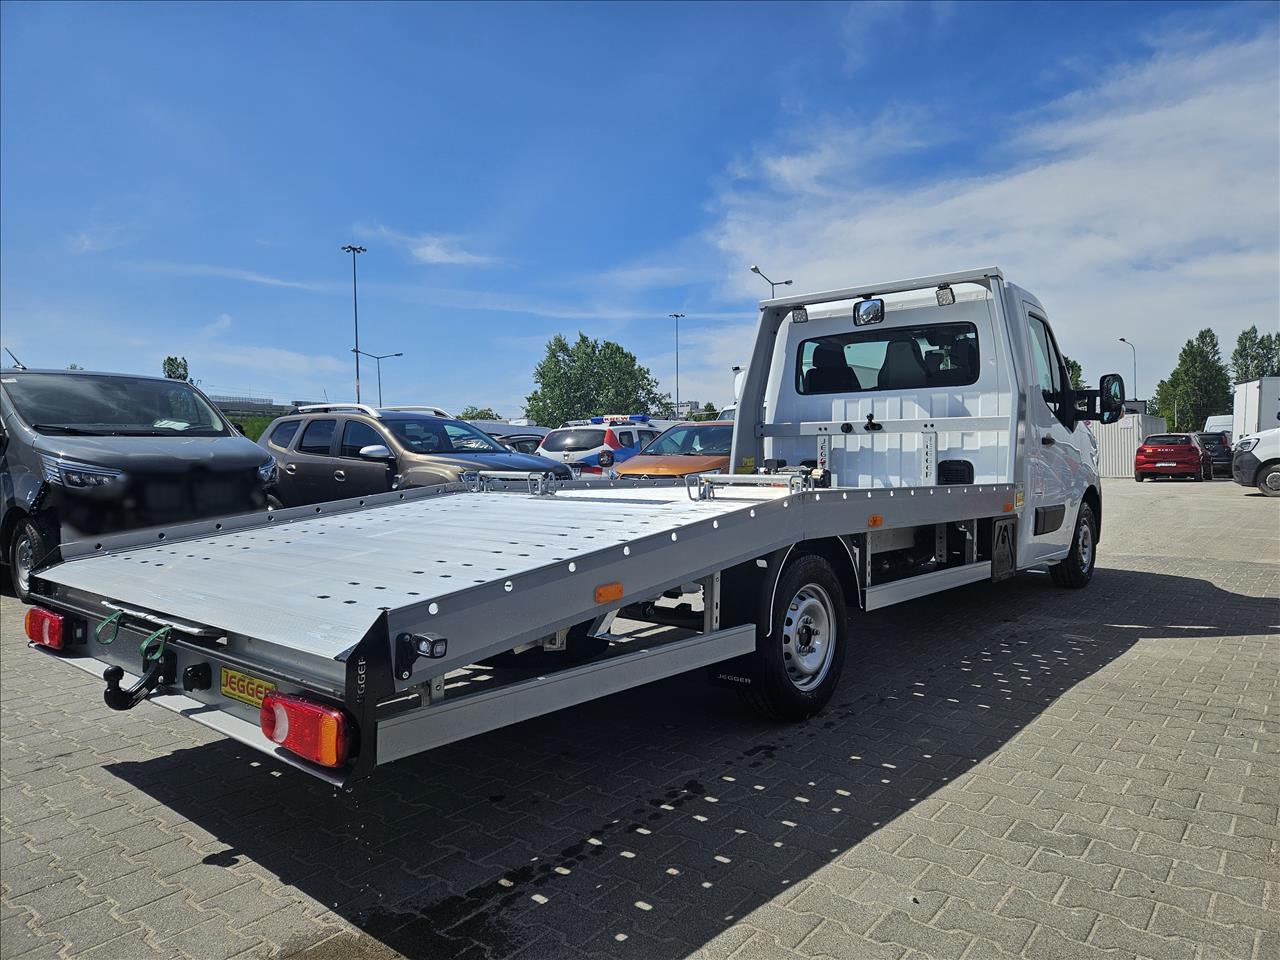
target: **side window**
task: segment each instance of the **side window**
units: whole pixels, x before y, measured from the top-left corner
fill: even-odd
[[[286,450],[299,429],[301,421],[294,420],[280,423],[268,438],[268,442],[272,445]]]
[[[359,458],[361,448],[371,445],[381,445],[386,446],[386,440],[370,426],[362,421],[348,420],[345,424],[342,436],[340,451],[340,457]]]
[[[321,455],[329,455],[331,443],[335,431],[336,421],[332,419],[313,420],[305,429],[298,446],[299,452],[303,453]]]
[[[635,432],[630,430],[617,431],[617,436],[621,444],[625,447],[632,447],[636,445]]]
[[[1045,321],[1038,316],[1030,315],[1030,328],[1033,359],[1036,375],[1044,400],[1052,412],[1061,419],[1064,409],[1063,398],[1062,363],[1051,333]]]

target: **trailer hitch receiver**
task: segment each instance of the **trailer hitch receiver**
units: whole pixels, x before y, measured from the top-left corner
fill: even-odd
[[[104,672],[103,676],[107,686],[104,692],[104,701],[109,708],[120,711],[129,710],[147,698],[156,687],[162,684],[174,684],[176,677],[176,655],[171,651],[163,650],[157,658],[148,661],[147,668],[135,685],[127,690],[121,689],[120,684],[125,673],[120,666],[109,666]]]

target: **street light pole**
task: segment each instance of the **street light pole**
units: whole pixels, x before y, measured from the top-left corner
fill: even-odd
[[[756,274],[770,284],[771,288],[771,299],[776,298],[776,286],[781,285],[791,285],[794,281],[790,279],[782,281],[773,281],[763,274],[763,273],[757,265],[751,265],[750,271]]]
[[[1138,390],[1136,360],[1136,348],[1130,341],[1123,337],[1119,337],[1117,341],[1126,343],[1130,348],[1133,353],[1133,396],[1136,400],[1138,396]]]
[[[679,415],[679,406],[680,402],[679,395],[679,320],[686,316],[681,313],[672,313],[668,316],[675,321],[675,403],[677,418]]]
[[[361,352],[359,348],[356,255],[366,252],[366,248],[356,245],[348,244],[341,247],[342,251],[350,253],[352,258],[353,294],[353,312],[355,343],[353,352],[355,356],[355,398],[357,403],[361,401],[360,358]]]
[[[386,358],[403,356],[403,352],[399,352],[382,355],[377,355],[361,351],[357,348],[353,348],[353,353],[375,359],[377,373],[378,391],[378,407],[381,408],[383,404],[380,368],[380,360]]]

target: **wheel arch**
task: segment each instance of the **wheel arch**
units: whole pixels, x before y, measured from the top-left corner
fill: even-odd
[[[1086,489],[1082,497],[1082,503],[1088,503],[1093,510],[1096,522],[1095,542],[1101,542],[1103,514],[1101,493],[1099,489],[1091,484]]]

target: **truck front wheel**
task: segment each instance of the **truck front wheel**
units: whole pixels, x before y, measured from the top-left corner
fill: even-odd
[[[793,561],[783,572],[771,599],[768,594],[762,597],[753,667],[753,683],[742,692],[750,704],[769,718],[783,720],[802,720],[821,710],[835,691],[843,665],[848,631],[844,594],[838,577],[824,558],[807,554]]]
[[[1093,575],[1096,557],[1097,526],[1092,507],[1087,501],[1082,502],[1078,514],[1076,527],[1069,553],[1065,559],[1051,567],[1050,572],[1055,583],[1061,587],[1077,589],[1082,588],[1089,583]]]
[[[1259,471],[1256,482],[1260,492],[1269,497],[1280,497],[1280,464],[1272,464]]]

